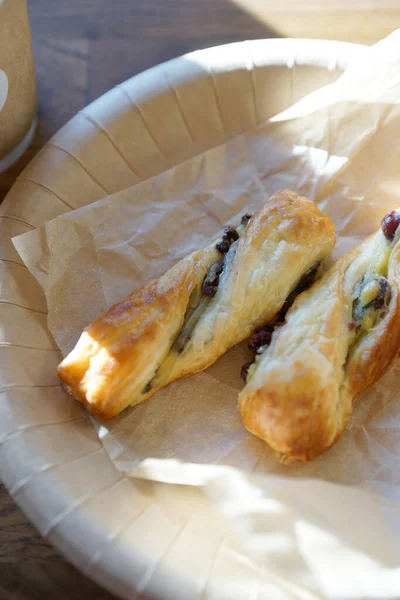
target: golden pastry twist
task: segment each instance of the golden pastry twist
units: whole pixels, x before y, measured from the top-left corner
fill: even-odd
[[[100,419],[112,417],[129,405],[138,404],[172,381],[208,367],[233,345],[247,338],[254,328],[271,320],[281,307],[303,273],[324,260],[331,251],[335,242],[334,226],[328,217],[322,214],[314,203],[290,191],[281,191],[273,195],[251,218],[245,217],[237,233],[228,227],[222,240],[183,259],[157,280],[151,281],[111,308],[87,327],[72,352],[59,364],[58,373],[68,391]]]
[[[382,229],[336,261],[323,277],[308,290],[299,295],[287,314],[285,323],[273,332],[271,343],[262,349],[249,373],[248,382],[239,397],[239,407],[245,428],[267,442],[280,456],[281,462],[309,461],[331,446],[341,435],[351,415],[354,401],[360,394],[375,383],[390,367],[398,357],[400,345],[400,300],[399,295],[400,273],[400,212],[393,211],[382,220]]]

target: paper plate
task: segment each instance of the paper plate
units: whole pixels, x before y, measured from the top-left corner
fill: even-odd
[[[241,133],[286,108],[307,93],[336,79],[354,54],[363,50],[361,46],[331,41],[278,39],[239,43],[196,52],[160,65],[119,85],[81,111],[48,142],[19,177],[0,209],[0,268],[0,354],[0,473],[12,497],[41,532],[80,570],[122,598],[160,598],[173,600],[195,598],[244,599],[254,589],[254,597],[276,598],[269,575],[243,554],[231,531],[200,489],[132,480],[115,470],[103,449],[84,410],[61,390],[55,373],[60,354],[46,326],[46,304],[41,289],[22,263],[10,240],[69,210],[85,205],[149,177]]]

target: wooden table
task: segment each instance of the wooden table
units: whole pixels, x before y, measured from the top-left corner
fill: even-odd
[[[69,0],[65,2],[54,0],[29,0],[29,4],[39,92],[39,126],[31,147],[18,164],[0,177],[0,201],[6,194],[19,172],[49,137],[86,104],[119,82],[153,65],[192,50],[239,40],[272,37],[311,37],[373,43],[400,26],[400,0],[263,0],[111,0]],[[4,489],[0,487],[0,600],[40,599],[79,600],[105,600],[113,597],[81,575],[42,539],[9,497]]]

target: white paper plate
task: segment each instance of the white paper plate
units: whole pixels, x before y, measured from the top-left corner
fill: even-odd
[[[257,592],[260,599],[275,597],[268,574],[250,561],[242,552],[231,532],[199,489],[130,480],[116,471],[109,461],[84,410],[61,390],[54,372],[60,356],[46,326],[46,304],[39,286],[24,266],[9,240],[71,209],[83,206],[160,172],[250,128],[287,107],[307,93],[336,79],[360,46],[332,41],[278,39],[239,43],[196,52],[151,69],[114,88],[75,116],[40,152],[21,174],[0,209],[0,268],[0,473],[13,498],[42,533],[79,569],[122,598],[161,598],[166,599],[211,598],[244,600]],[[37,410],[38,404],[45,408],[45,420]]]

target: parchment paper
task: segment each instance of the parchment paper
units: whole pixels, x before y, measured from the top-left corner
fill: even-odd
[[[236,225],[244,212],[251,212],[278,188],[291,188],[311,198],[334,220],[339,240],[333,256],[337,257],[375,230],[386,212],[400,205],[400,32],[396,32],[354,61],[337,83],[316,92],[259,127],[147,181],[95,203],[52,220],[43,227],[13,239],[24,262],[43,287],[47,299],[49,328],[64,355],[73,347],[85,325],[118,300],[149,279],[159,276],[185,255],[215,239],[226,224]],[[283,475],[287,478],[315,478],[365,489],[386,497],[385,501],[399,501],[400,460],[400,369],[398,365],[357,403],[353,420],[336,446],[308,465],[279,466],[268,447],[243,429],[236,407],[237,393],[241,389],[240,368],[249,356],[245,343],[233,348],[208,370],[172,384],[145,403],[104,424],[93,421],[100,438],[116,467],[129,475],[182,484],[209,484],[212,496],[228,516],[240,523],[245,520],[243,540],[251,542],[257,520],[255,507],[270,493],[264,491],[273,478],[259,479],[259,475]],[[234,509],[237,498],[236,479],[256,490],[255,503],[240,504],[240,519]],[[220,485],[227,473],[231,475],[231,486]],[[388,596],[400,589],[397,578]],[[257,548],[265,548],[258,539]]]

